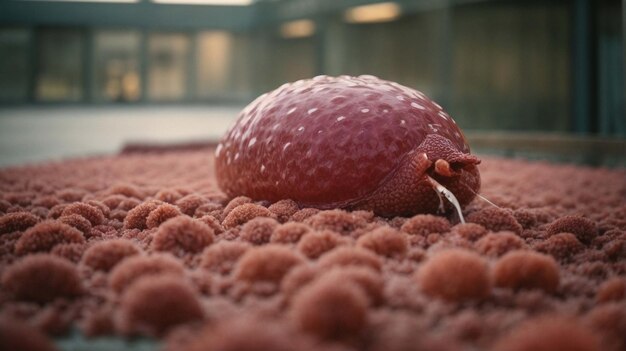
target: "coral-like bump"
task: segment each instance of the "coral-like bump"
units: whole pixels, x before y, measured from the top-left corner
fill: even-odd
[[[367,325],[367,313],[369,301],[362,289],[355,282],[340,280],[336,277],[321,277],[313,283],[305,287],[294,296],[291,306],[291,314],[299,328],[306,332],[324,339],[344,339],[357,336]]]
[[[78,263],[81,259],[86,249],[86,244],[80,243],[70,243],[66,244],[60,244],[55,246],[50,252],[52,254],[66,259],[74,263]]]
[[[76,267],[68,260],[49,254],[34,254],[23,258],[7,268],[4,273],[2,279],[2,283],[3,289],[5,289],[18,299],[42,303],[53,301],[57,298],[73,298],[81,294],[83,291],[80,278]]]
[[[321,272],[316,265],[306,264],[301,264],[291,270],[286,274],[281,282],[281,291],[284,295],[286,299],[289,299],[295,295],[295,293],[302,289],[303,287],[312,282],[318,277]]]
[[[18,320],[1,317],[0,320],[0,349],[8,351],[54,351],[58,350],[53,341],[38,329]]]
[[[375,252],[379,255],[389,257],[403,257],[406,253],[408,249],[408,240],[405,234],[397,230],[390,227],[381,227],[361,236],[357,241],[357,245]]]
[[[98,225],[104,222],[105,217],[101,209],[97,207],[84,203],[79,202],[68,205],[64,208],[61,216],[66,216],[76,214],[81,216],[88,220],[92,226]]]
[[[306,234],[301,238],[297,245],[297,249],[309,258],[315,259],[319,257],[323,254],[331,250],[340,245],[345,244],[345,240],[338,234],[329,230],[325,230],[321,231],[313,231]]]
[[[378,305],[382,303],[384,298],[384,282],[381,274],[367,267],[359,266],[347,266],[345,267],[338,267],[334,268],[320,276],[320,279],[325,279],[348,282],[353,282],[363,290],[372,305]]]
[[[421,288],[426,294],[449,301],[479,300],[486,298],[490,294],[491,286],[487,263],[481,256],[470,251],[458,249],[451,249],[438,252],[427,260],[419,270],[417,276],[417,280]]]
[[[205,316],[196,292],[189,283],[177,276],[166,276],[144,278],[140,279],[127,290],[122,296],[120,304],[120,316],[117,327],[125,334],[130,335],[136,334],[152,336],[160,336],[175,326],[202,320]]]
[[[214,234],[213,230],[202,222],[186,216],[179,216],[168,220],[159,227],[150,246],[157,251],[167,251],[179,257],[187,253],[196,253],[200,252],[207,246],[213,243],[214,239]]]
[[[303,223],[294,222],[290,222],[281,225],[274,230],[274,232],[270,238],[270,242],[275,243],[281,243],[285,244],[290,243],[296,243],[306,234],[312,231],[312,229],[310,226]]]
[[[504,231],[510,231],[520,235],[523,230],[522,226],[518,223],[516,219],[510,211],[498,208],[490,207],[473,213],[467,216],[466,221],[479,224],[488,229],[495,232]]]
[[[277,219],[280,223],[284,223],[288,221],[294,213],[296,213],[299,209],[298,205],[295,201],[288,199],[284,199],[286,200],[281,200],[269,206],[268,208],[271,212],[275,214]]]
[[[514,233],[507,231],[502,231],[504,232],[490,233],[478,240],[475,244],[477,251],[487,256],[493,257],[497,257],[502,255],[509,251],[527,248],[526,242]]]
[[[608,302],[597,306],[588,313],[585,319],[586,323],[592,327],[596,335],[601,338],[602,346],[602,350],[626,350],[626,338],[623,337],[626,335],[626,303],[622,302]]]
[[[266,208],[262,206],[250,203],[246,203],[232,209],[224,219],[222,225],[227,229],[233,228],[239,225],[241,225],[249,221],[254,218],[261,217],[273,217],[273,214]]]
[[[15,253],[19,255],[36,252],[49,252],[55,245],[66,243],[84,243],[85,239],[82,233],[78,230],[66,224],[55,221],[48,220],[38,224],[24,232],[15,245]]]
[[[310,341],[292,330],[289,325],[270,319],[263,319],[253,315],[248,314],[228,319],[222,322],[211,325],[200,332],[198,336],[182,348],[183,351],[204,351],[208,350],[217,351],[263,351],[267,350],[278,351],[291,351],[298,350],[307,351],[315,349]]]
[[[242,227],[239,235],[242,240],[249,242],[255,245],[260,245],[264,244],[269,243],[271,237],[275,229],[280,225],[277,221],[271,218],[263,217],[259,217],[251,220],[245,223]]]
[[[32,214],[27,212],[15,212],[3,215],[0,219],[0,234],[10,233],[17,231],[23,231],[33,226],[39,222],[39,218]]]
[[[250,244],[243,242],[220,241],[214,245],[209,246],[202,252],[200,262],[200,267],[223,274],[228,274],[235,266],[239,259],[251,246]]]
[[[243,196],[239,196],[230,200],[228,204],[224,207],[222,215],[223,218],[226,218],[231,211],[235,208],[241,205],[249,203],[252,203],[252,201],[249,197]]]
[[[525,321],[497,341],[492,349],[495,351],[549,351],[560,350],[583,351],[600,351],[600,341],[596,335],[589,329],[585,327],[579,322],[570,318],[555,316],[544,316]]]
[[[138,255],[132,256],[123,260],[113,268],[109,276],[109,284],[114,291],[120,292],[129,286],[139,278],[145,276],[154,276],[167,274],[180,275],[184,274],[184,267],[180,262],[169,255],[161,254],[160,255],[144,256]]]
[[[324,269],[337,266],[363,266],[368,267],[377,271],[381,271],[382,265],[382,260],[377,255],[366,249],[349,247],[339,247],[323,255],[319,260],[319,265]]]
[[[416,215],[409,219],[401,226],[401,230],[406,233],[413,235],[419,235],[426,236],[432,233],[444,233],[450,231],[451,226],[448,220],[442,217],[431,215],[422,215]]]
[[[151,212],[160,206],[161,202],[157,200],[150,200],[145,202],[144,202],[128,211],[128,213],[124,220],[124,228],[129,229],[140,229],[142,230],[147,228],[147,218]]]
[[[62,216],[57,220],[60,222],[68,225],[75,228],[81,232],[86,236],[89,236],[92,226],[90,221],[80,215],[76,214],[67,215]]]
[[[162,189],[155,194],[154,198],[158,200],[162,201],[166,203],[173,204],[179,199],[183,197],[183,195],[175,189]]]
[[[137,199],[142,200],[145,196],[142,191],[135,186],[130,184],[125,184],[119,183],[121,184],[116,184],[111,187],[106,192],[111,195],[122,195],[128,197]]]
[[[218,219],[212,215],[205,215],[198,219],[208,226],[213,230],[216,235],[223,233],[225,230],[224,228]]]
[[[95,270],[109,271],[116,265],[125,258],[128,257],[139,254],[140,250],[132,241],[123,239],[114,239],[101,242],[95,244],[85,251],[82,260],[83,264]]]
[[[179,216],[183,213],[175,206],[170,204],[165,203],[160,205],[149,213],[149,214],[146,218],[146,227],[149,229],[158,227],[163,223],[169,219]]]
[[[189,216],[193,216],[197,208],[206,203],[207,203],[207,199],[206,199],[201,196],[194,194],[189,194],[178,200],[176,204],[179,208],[181,212]]]
[[[614,277],[602,283],[598,289],[596,295],[596,301],[602,303],[613,301],[622,301],[626,299],[626,280],[622,277]]]
[[[495,264],[493,270],[494,284],[499,287],[511,288],[515,290],[524,289],[540,289],[550,293],[555,292],[559,285],[559,268],[555,260],[550,256],[531,251],[521,250],[519,251],[511,251],[500,258]]]
[[[567,259],[584,250],[584,246],[577,238],[574,234],[568,233],[558,233],[535,245],[535,249],[540,252],[547,253],[560,260]]]
[[[308,225],[317,230],[331,230],[346,236],[356,229],[362,227],[366,224],[366,220],[347,211],[336,209],[338,210],[330,210],[322,211],[312,216],[304,221]]]
[[[264,281],[268,282],[279,283],[287,272],[295,266],[302,264],[305,260],[302,256],[294,252],[287,247],[275,244],[268,245],[251,249],[246,251],[237,264],[234,274],[237,280],[252,282],[257,282]]]
[[[578,216],[565,216],[560,218],[559,218],[547,226],[546,230],[548,234],[552,235],[565,232],[574,234],[582,243],[590,243],[597,235],[597,229],[595,223],[586,218]]]
[[[291,217],[291,220],[295,222],[304,222],[304,221],[320,212],[321,212],[321,210],[314,208],[303,208],[294,213]]]
[[[487,234],[487,230],[481,225],[474,223],[465,223],[463,224],[459,224],[453,227],[451,232],[458,235],[463,238],[470,241],[475,241],[481,238]]]

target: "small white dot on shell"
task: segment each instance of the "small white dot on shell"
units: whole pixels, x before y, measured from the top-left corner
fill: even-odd
[[[257,139],[255,138],[257,137],[253,137],[250,141],[249,140],[248,147],[252,147],[255,144]]]
[[[260,169],[261,173],[265,172],[266,168],[264,165],[261,165]]]
[[[287,114],[288,115],[289,115],[296,111],[296,109],[298,108],[294,107],[288,111]]]
[[[283,151],[285,151],[291,144],[292,143],[288,142],[283,146]]]
[[[338,121],[338,122],[343,120],[347,118],[344,116],[339,116],[339,118],[338,116],[336,120]]]
[[[399,95],[395,97],[397,98],[395,99],[398,99],[400,101],[404,101],[405,99],[403,96]]]
[[[366,108],[362,109],[361,108],[361,112],[364,113],[368,113],[370,110]]]
[[[297,130],[300,132],[304,131],[305,127],[304,129],[304,126],[300,126]]]
[[[312,108],[310,109],[306,112],[310,115],[316,112],[317,110],[318,112],[318,108]]]

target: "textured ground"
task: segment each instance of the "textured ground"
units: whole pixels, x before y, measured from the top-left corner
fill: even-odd
[[[54,349],[49,338],[65,334],[76,326],[84,335],[147,336],[161,339],[166,350],[443,350],[626,350],[626,171],[621,171],[488,158],[480,166],[484,195],[501,208],[477,199],[464,210],[468,224],[429,215],[384,220],[367,212],[322,211],[298,208],[288,199],[274,204],[252,202],[246,198],[225,199],[217,188],[212,175],[212,149],[149,154],[133,153],[0,170],[0,349]]]

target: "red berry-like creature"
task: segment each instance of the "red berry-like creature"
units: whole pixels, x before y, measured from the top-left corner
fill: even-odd
[[[480,178],[477,166],[481,161],[471,154],[463,133],[452,118],[438,105],[420,92],[398,84],[371,76],[341,77],[318,76],[312,79],[285,84],[273,91],[259,97],[243,110],[235,124],[222,139],[216,150],[216,170],[218,183],[225,193],[232,197],[244,195],[256,200],[277,201],[283,199],[293,199],[301,207],[361,209],[370,210],[381,216],[413,215],[419,213],[434,213],[456,207],[457,211],[472,200],[480,188]]]

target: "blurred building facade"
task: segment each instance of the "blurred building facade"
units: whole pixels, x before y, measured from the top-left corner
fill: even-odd
[[[461,123],[474,129],[575,132],[626,137],[624,73],[624,20],[626,12],[620,0],[510,0],[494,1],[446,0],[401,0],[390,2],[363,0],[221,0],[221,6],[209,5],[215,0],[115,0],[51,1],[7,1],[0,3],[0,104],[98,104],[193,103],[197,102],[246,103],[259,94],[287,82],[322,74],[371,74],[421,90],[439,102]]]

